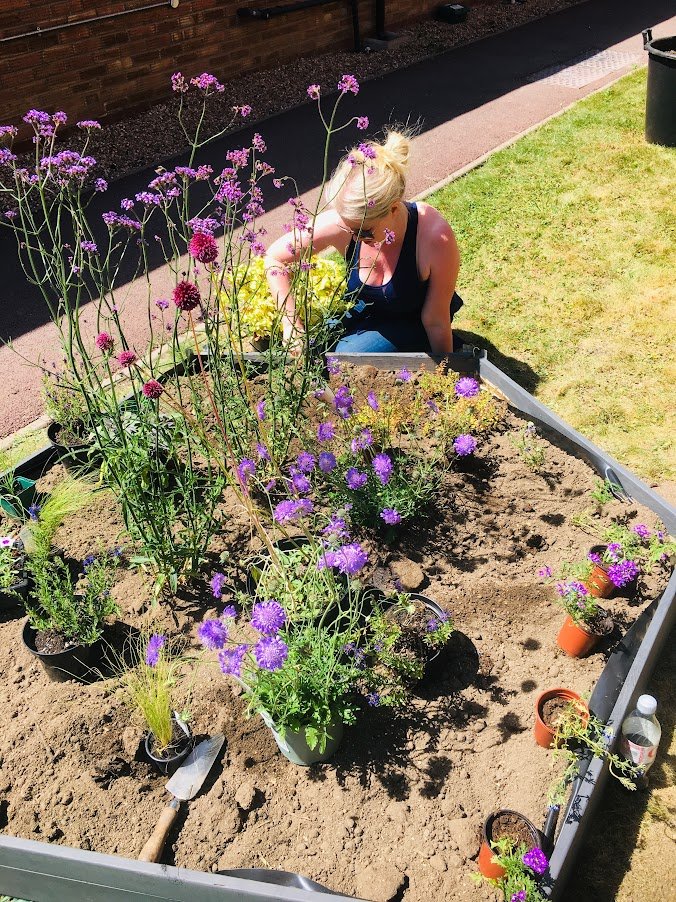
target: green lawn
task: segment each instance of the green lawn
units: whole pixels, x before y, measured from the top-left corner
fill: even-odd
[[[458,289],[467,304],[455,323],[460,332],[470,332],[482,339],[490,358],[574,426],[643,477],[660,481],[674,478],[676,470],[672,443],[676,405],[673,364],[676,309],[676,215],[675,210],[676,150],[646,145],[643,134],[646,72],[640,69],[492,157],[485,164],[426,199],[445,214],[456,231],[463,258]]]

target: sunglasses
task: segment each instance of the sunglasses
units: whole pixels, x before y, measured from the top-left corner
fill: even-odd
[[[354,240],[367,240],[365,241],[374,240],[375,237],[373,230],[365,228],[355,230],[347,228],[346,231],[351,235]]]

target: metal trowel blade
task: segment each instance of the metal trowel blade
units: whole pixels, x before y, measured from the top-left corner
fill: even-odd
[[[224,743],[225,739],[224,734],[219,734],[198,744],[188,756],[185,761],[176,771],[166,785],[166,789],[176,798],[185,801],[193,798],[200,789]]]

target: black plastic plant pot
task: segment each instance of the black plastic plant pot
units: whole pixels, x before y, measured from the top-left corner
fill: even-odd
[[[37,631],[26,621],[23,628],[22,635],[23,644],[28,651],[41,662],[50,680],[57,682],[63,682],[74,679],[79,682],[93,682],[100,671],[103,655],[102,644],[98,641],[90,645],[76,645],[63,651],[54,653],[43,653],[38,651],[36,647]]]
[[[150,731],[145,738],[144,747],[147,758],[161,774],[166,775],[173,773],[193,748],[194,740],[190,727],[175,715],[172,716],[173,738],[169,746],[160,753],[156,750],[155,735]]]
[[[441,606],[432,599],[424,595],[417,593],[407,593],[408,597],[413,601],[417,601],[424,605],[428,610],[432,618],[441,621],[448,616]],[[444,644],[436,648],[428,648],[425,660],[425,675],[428,676],[434,671],[434,665],[438,663],[444,648]],[[395,606],[396,602],[386,597],[382,601],[382,609],[386,610]]]
[[[20,476],[14,477],[13,494],[13,501],[3,494],[0,494],[0,507],[11,519],[21,520],[25,519],[25,513],[34,501],[36,494],[36,485],[35,480]]]
[[[27,572],[25,568],[25,554],[23,542],[19,538],[14,544],[13,549],[16,555],[16,579],[8,589],[4,591],[0,590],[0,610],[4,610],[11,609],[20,605],[26,599],[29,585],[29,580]]]
[[[80,472],[97,468],[94,459],[95,450],[92,443],[84,442],[74,445],[64,445],[58,441],[59,434],[62,428],[59,423],[51,423],[47,430],[48,438],[54,448],[61,463],[68,469],[75,472]]]
[[[254,599],[256,596],[258,583],[263,572],[270,562],[271,558],[269,550],[264,546],[259,552],[247,571],[246,580],[246,593]],[[295,538],[286,538],[273,542],[273,546],[280,552],[292,551],[309,544],[309,540],[302,537]]]
[[[649,53],[646,106],[645,134],[647,142],[668,147],[676,147],[676,35],[653,40],[651,29],[643,32],[644,38],[644,49]]]

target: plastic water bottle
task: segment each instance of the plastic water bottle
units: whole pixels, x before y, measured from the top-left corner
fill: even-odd
[[[641,695],[638,700],[636,708],[626,717],[622,724],[622,734],[620,744],[620,750],[624,757],[643,769],[644,774],[654,762],[661,735],[661,727],[655,715],[657,704],[656,699],[649,695]]]

